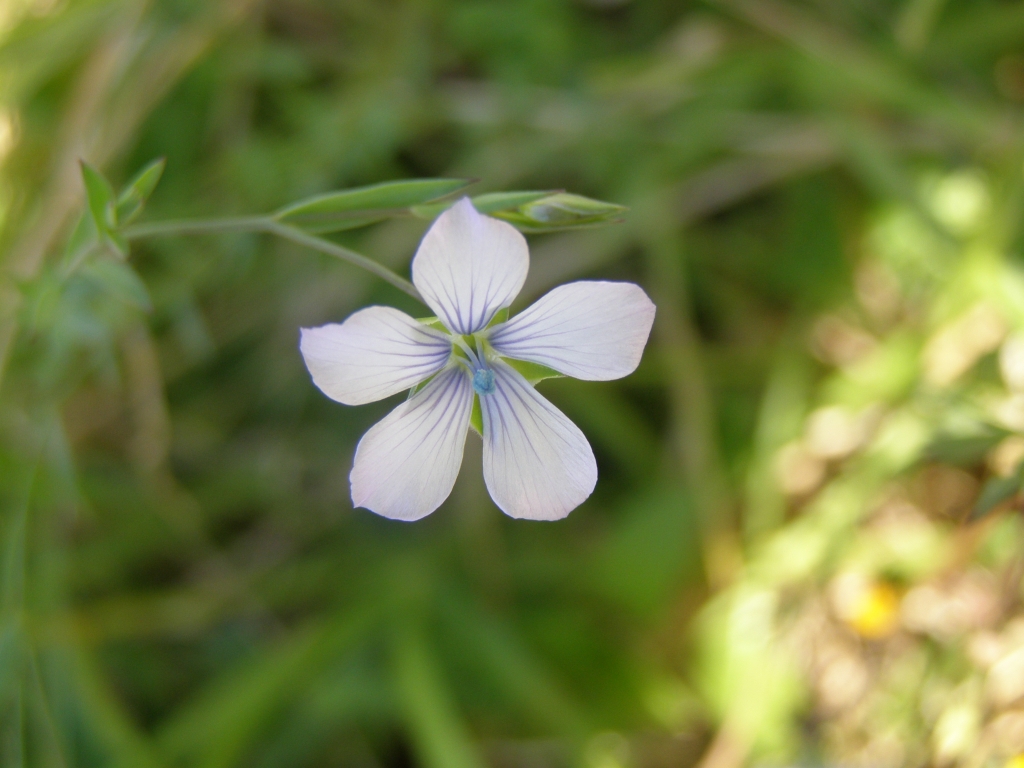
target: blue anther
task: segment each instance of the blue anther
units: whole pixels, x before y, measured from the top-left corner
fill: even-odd
[[[488,395],[494,393],[496,388],[495,383],[495,379],[493,371],[487,368],[477,368],[474,373],[472,383],[474,391],[481,395]]]

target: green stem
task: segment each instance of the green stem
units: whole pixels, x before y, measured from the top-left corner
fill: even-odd
[[[128,240],[157,236],[208,234],[253,231],[262,231],[269,217],[263,216],[250,216],[248,217],[233,217],[209,219],[173,220],[137,225],[126,228],[121,234]]]
[[[384,280],[422,303],[425,303],[421,295],[413,284],[382,265],[354,251],[322,238],[311,235],[295,227],[271,219],[266,221],[263,231],[274,234],[282,238],[338,258],[368,271]]]
[[[234,232],[260,232],[272,234],[295,243],[335,257],[368,271],[421,302],[423,298],[413,284],[386,267],[359,253],[328,240],[307,233],[300,229],[267,216],[255,216],[217,219],[166,221],[129,227],[121,233],[129,240],[158,236],[206,234]]]

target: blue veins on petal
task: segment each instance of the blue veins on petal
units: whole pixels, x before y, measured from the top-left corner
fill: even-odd
[[[461,466],[473,401],[473,394],[468,375],[460,367],[449,367],[437,375],[410,399],[400,404],[365,434],[358,444],[350,477],[353,505],[366,507],[381,515],[395,520],[414,521],[431,513],[449,496]]]
[[[451,354],[451,340],[447,335],[420,323],[396,308],[372,306],[357,311],[342,323],[302,329],[300,347],[304,360],[316,386],[330,398],[347,405],[359,405],[376,401],[408,389],[429,378],[446,366]]]
[[[479,214],[468,198],[463,198],[439,216],[426,233],[413,259],[411,267],[413,282],[429,306],[451,332],[461,335],[471,335],[485,328],[499,310],[510,305],[521,289],[527,275],[529,263],[528,247],[525,238],[510,224]]]
[[[640,287],[632,283],[601,281],[579,281],[556,287],[529,307],[508,320],[491,328],[488,333],[488,341],[495,352],[501,356],[540,364],[577,379],[606,381],[620,378],[633,372],[638,365],[655,317],[655,306]]]
[[[483,467],[485,484],[492,499],[504,513],[514,518],[551,521],[563,518],[590,496],[597,482],[597,467],[593,451],[581,430],[557,408],[543,397],[512,367],[499,360],[494,362],[495,394],[480,400],[483,429]]]
[[[518,315],[488,327],[496,313],[510,305],[524,283],[529,261],[526,240],[509,224],[480,214],[466,197],[439,216],[425,235],[412,263],[412,281],[449,333],[442,332],[389,307],[370,307],[355,313],[345,323],[303,330],[300,349],[315,384],[328,396],[345,404],[368,403],[414,387],[413,395],[367,432],[358,445],[351,477],[352,502],[391,519],[416,520],[432,512],[448,497],[457,477],[475,402],[480,404],[485,485],[496,505],[511,517],[544,520],[561,519],[590,495],[598,477],[593,453],[583,433],[502,358],[535,362],[580,380],[611,380],[630,374],[639,363],[656,310],[639,285],[583,280],[556,288]]]

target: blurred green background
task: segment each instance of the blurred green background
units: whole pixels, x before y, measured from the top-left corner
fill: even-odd
[[[479,768],[737,768],[742,765],[1024,767],[1024,530],[1020,518],[1024,449],[1024,131],[1024,2],[1005,0],[0,0],[0,766]],[[155,156],[168,166],[140,221],[261,214],[315,193],[402,178],[474,177],[477,192],[557,188],[629,206],[622,223],[531,237],[531,277],[513,312],[558,283],[583,278],[636,280],[659,307],[641,369],[618,382],[543,381],[538,388],[587,433],[601,468],[596,494],[561,523],[537,524],[504,518],[482,487],[479,440],[471,437],[452,498],[424,522],[403,525],[351,508],[347,478],[357,438],[398,400],[352,409],[330,402],[311,384],[297,349],[299,327],[335,322],[371,302],[424,314],[408,296],[338,260],[259,233],[136,239],[126,262],[102,247],[75,262],[68,238],[85,205],[78,159],[88,160],[120,187]],[[398,217],[330,237],[403,273],[428,222]]]

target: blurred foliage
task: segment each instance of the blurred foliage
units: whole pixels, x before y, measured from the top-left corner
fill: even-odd
[[[0,766],[349,766],[653,768],[694,765],[1018,766],[1024,763],[1024,524],[1024,276],[1020,261],[1024,196],[1024,6],[1017,0],[816,0],[602,1],[394,0],[5,0],[0,15]],[[122,223],[154,236],[164,220],[255,216],[285,220],[294,201],[399,179],[480,179],[470,191],[526,231],[621,217],[615,225],[531,237],[532,269],[519,307],[559,282],[584,277],[637,280],[659,305],[654,335],[636,375],[602,385],[549,379],[538,386],[590,436],[602,471],[595,496],[560,524],[506,520],[485,495],[473,437],[452,499],[423,523],[400,525],[350,507],[347,477],[356,440],[392,403],[348,410],[328,401],[310,384],[297,349],[297,328],[338,320],[370,302],[423,311],[396,287],[266,230],[123,239]],[[339,250],[353,249],[403,273],[436,203],[415,195],[358,223],[312,227]]]

